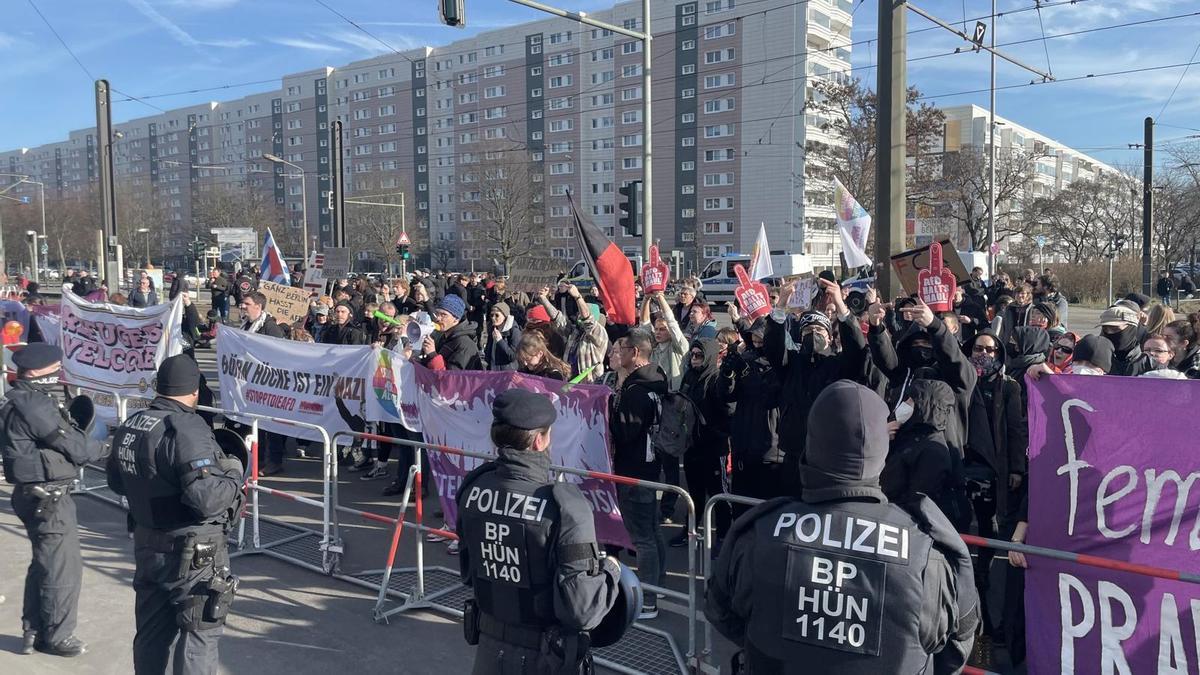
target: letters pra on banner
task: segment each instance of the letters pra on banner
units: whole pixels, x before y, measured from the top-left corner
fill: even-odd
[[[108,422],[115,418],[115,401],[107,392],[113,392],[129,399],[130,410],[146,406],[153,397],[157,369],[163,360],[182,351],[181,326],[183,304],[181,295],[175,301],[146,308],[138,308],[86,301],[64,287],[61,302],[58,341],[64,353],[63,366],[64,378],[71,385],[81,387],[93,398],[97,409],[97,419]]]
[[[1030,465],[1028,543],[1134,563],[1195,572],[1200,542],[1200,455],[1197,451],[1200,423],[1195,411],[1200,401],[1200,385],[1190,381],[1061,375],[1029,383]],[[1066,673],[1196,673],[1200,663],[1200,585],[1030,556],[1025,596],[1030,674]]]

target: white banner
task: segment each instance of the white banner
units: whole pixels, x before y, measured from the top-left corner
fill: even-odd
[[[489,453],[494,451],[490,436],[492,402],[499,392],[516,386],[547,395],[557,407],[558,417],[552,429],[552,462],[581,470],[609,472],[607,402],[610,391],[601,385],[579,385],[565,388],[562,382],[511,372],[461,371],[433,371],[411,363],[391,351],[368,346],[340,346],[295,342],[262,336],[221,325],[217,339],[222,408],[320,425],[332,435],[368,421],[398,423],[422,433],[428,443]],[[600,479],[568,476],[568,480],[578,484],[595,512],[598,534],[604,542],[627,545],[628,539],[620,519],[614,483]],[[453,521],[456,490],[463,477],[479,461],[431,450],[430,464],[449,523]],[[302,438],[317,439],[318,433],[285,423],[259,420],[266,430]]]
[[[121,395],[152,398],[157,368],[163,360],[182,351],[181,324],[183,300],[181,295],[173,302],[142,308],[88,302],[64,287],[62,294],[60,329],[64,376],[69,384],[114,392]]]
[[[315,344],[298,342],[258,335],[223,325],[218,328],[217,344],[218,368],[222,407],[231,410],[272,416],[321,426],[330,434],[351,429],[365,418],[368,379],[376,362],[371,347]],[[260,421],[260,426],[269,431],[311,440],[321,440],[317,431],[280,422]]]

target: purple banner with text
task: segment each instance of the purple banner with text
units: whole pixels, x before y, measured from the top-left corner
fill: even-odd
[[[1200,382],[1116,377],[1060,375],[1029,383],[1029,544],[1192,573],[1200,567],[1200,444]],[[1083,673],[1197,673],[1200,666],[1200,585],[1030,556],[1025,597],[1026,603],[1029,672],[1034,674]]]

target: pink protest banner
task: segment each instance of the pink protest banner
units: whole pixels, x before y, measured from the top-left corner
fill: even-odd
[[[1195,412],[1200,401],[1200,383],[1121,377],[1057,375],[1029,383],[1029,544],[1175,570],[1195,572],[1200,544],[1200,490],[1191,489],[1200,477],[1200,419]],[[1037,675],[1067,673],[1195,673],[1200,664],[1200,585],[1030,556],[1025,593],[1029,672]]]
[[[608,446],[608,398],[612,391],[603,385],[575,385],[564,389],[562,382],[513,372],[434,371],[396,357],[393,353],[380,348],[366,413],[368,419],[401,423],[408,428],[422,433],[427,443],[483,453],[495,453],[490,434],[492,401],[503,390],[518,387],[549,396],[559,415],[552,428],[551,463],[584,471],[612,472]],[[567,475],[565,480],[577,484],[594,511],[597,536],[602,543],[629,547],[629,540],[616,503],[615,484],[601,479]],[[480,464],[481,460],[435,451],[428,451],[429,463],[448,525],[455,523],[457,489],[466,474]]]

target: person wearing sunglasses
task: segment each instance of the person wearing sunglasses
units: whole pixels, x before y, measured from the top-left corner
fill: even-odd
[[[1027,465],[1028,432],[1020,384],[1006,373],[1005,346],[994,332],[984,330],[965,346],[970,362],[979,378],[971,394],[967,443],[963,458],[968,494],[978,525],[978,535],[994,539],[999,534],[1006,538],[1015,530]],[[985,633],[993,637],[995,632],[987,606],[991,562],[995,553],[990,549],[980,548],[975,559],[975,580],[981,599]],[[1006,636],[1015,639],[1020,636]]]
[[[1070,372],[1070,367],[1073,361],[1076,344],[1079,338],[1075,333],[1068,332],[1054,340],[1046,363],[1052,373]]]

